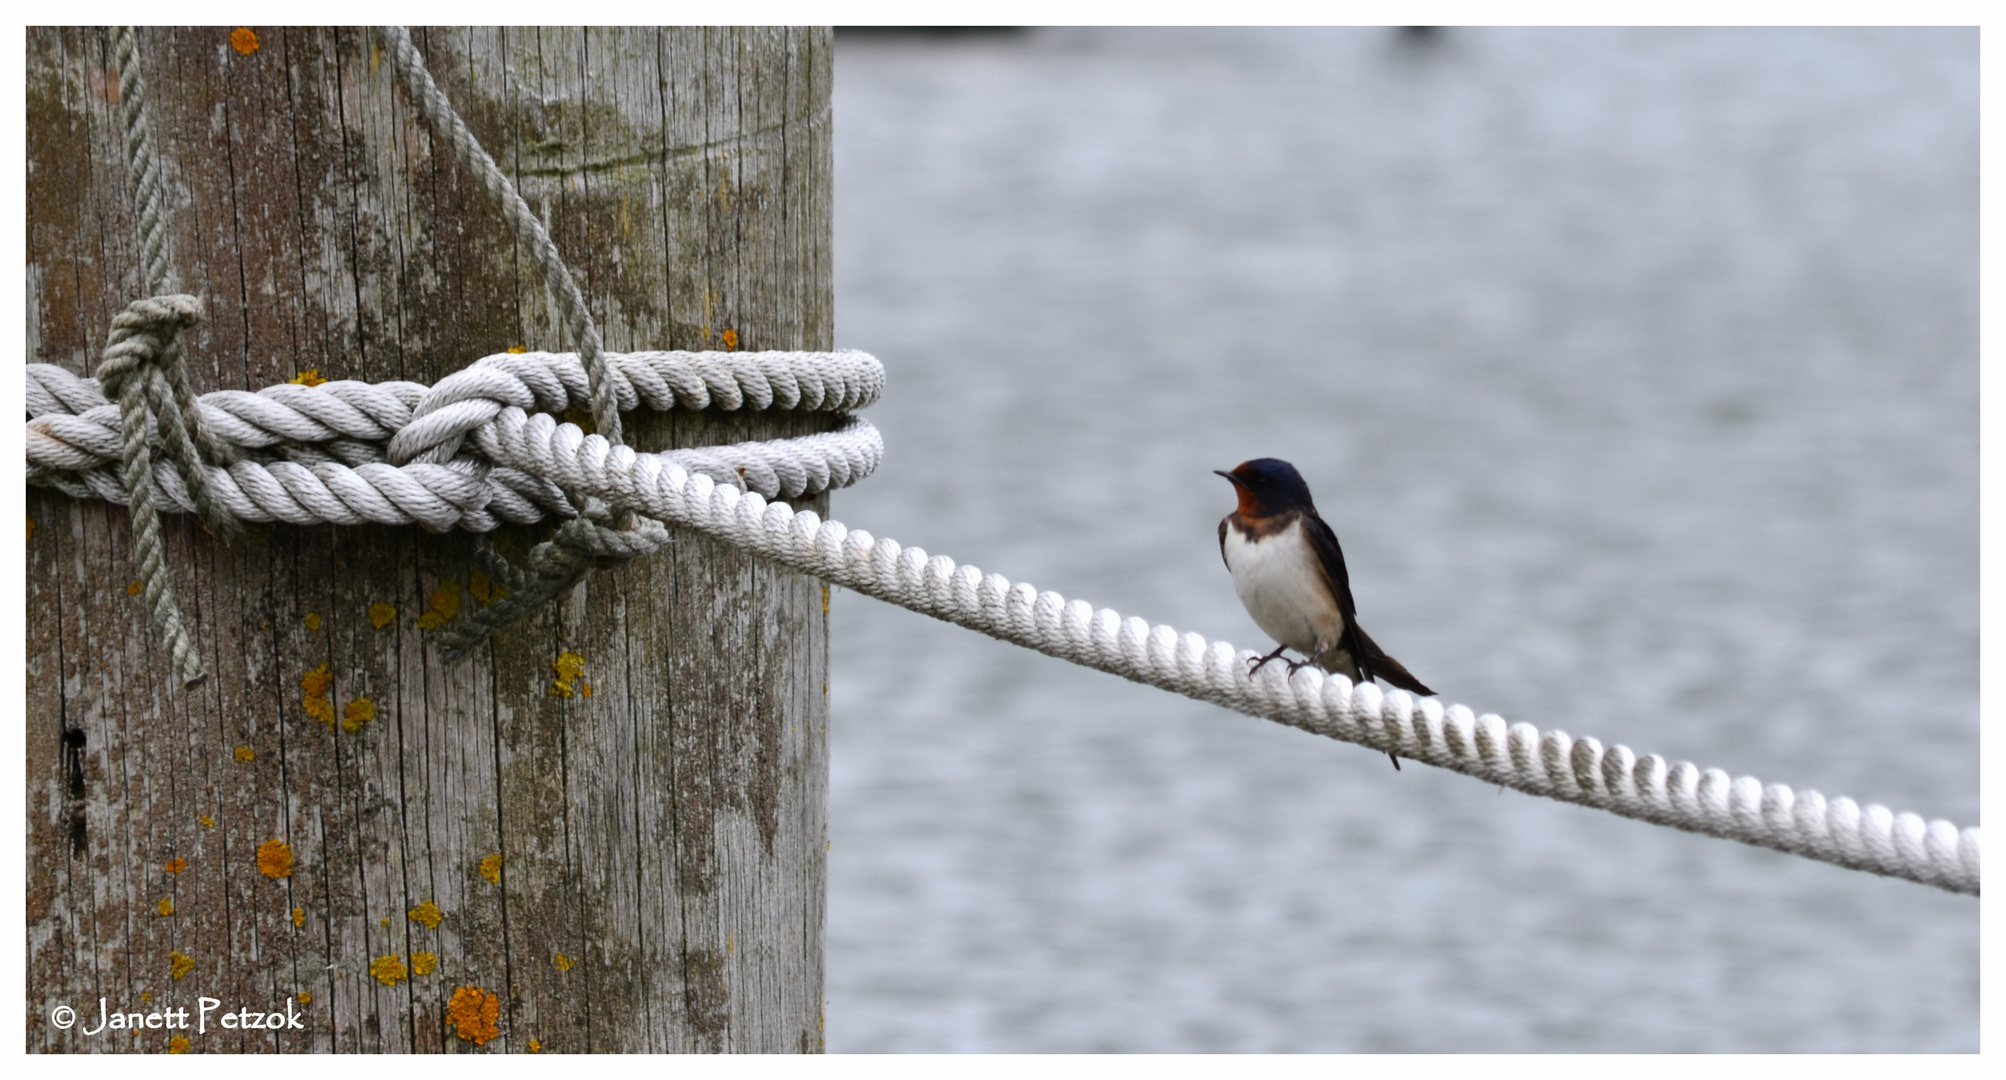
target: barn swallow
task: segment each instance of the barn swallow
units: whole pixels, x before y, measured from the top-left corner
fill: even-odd
[[[1284,660],[1291,672],[1309,662],[1358,683],[1376,678],[1416,694],[1432,696],[1433,692],[1381,649],[1358,624],[1345,561],[1336,535],[1317,513],[1306,483],[1291,463],[1270,457],[1245,461],[1231,471],[1214,470],[1235,485],[1238,508],[1219,523],[1221,555],[1233,577],[1236,593],[1257,625],[1280,643],[1274,651],[1251,662],[1254,672],[1290,647],[1307,658],[1303,661]],[[1397,770],[1399,759],[1389,753]]]

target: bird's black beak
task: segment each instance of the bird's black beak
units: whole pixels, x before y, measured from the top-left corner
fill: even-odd
[[[1214,470],[1215,474],[1222,476],[1237,487],[1241,486],[1241,482],[1239,478],[1229,471],[1223,470]]]

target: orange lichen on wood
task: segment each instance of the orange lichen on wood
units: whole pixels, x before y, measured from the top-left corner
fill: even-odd
[[[398,953],[373,959],[369,966],[369,973],[385,985],[394,985],[407,978],[408,970]]]
[[[190,1048],[190,1041],[186,1036],[177,1034],[170,1039],[168,1046],[169,1054],[183,1054]]]
[[[156,904],[156,909],[159,915],[163,917],[171,916],[176,912],[171,898],[164,897]]]
[[[438,628],[457,615],[460,606],[459,587],[455,581],[448,579],[441,582],[440,587],[432,593],[428,600],[430,609],[416,621],[420,629],[431,630]]]
[[[375,628],[380,629],[390,625],[395,619],[397,610],[394,606],[386,602],[378,602],[371,605],[367,610],[368,617]]]
[[[179,874],[187,867],[187,861],[179,856],[168,861],[163,868],[168,874]]]
[[[303,927],[305,919],[305,910],[301,907],[294,907],[291,912],[292,924],[297,928]]]
[[[313,997],[312,991],[301,991],[295,996],[299,1003],[303,1005],[311,1004]]]
[[[301,690],[308,696],[324,696],[331,685],[332,679],[328,664],[324,663],[318,667],[303,674],[301,681]]]
[[[542,1048],[540,1040],[532,1038],[528,1043],[528,1047],[531,1053],[540,1053]]]
[[[413,954],[411,963],[412,971],[415,976],[425,976],[431,974],[437,967],[437,955],[432,952],[418,952]]]
[[[183,978],[193,970],[196,964],[192,957],[178,950],[174,950],[169,953],[171,978],[178,981]]]
[[[454,1025],[460,1038],[478,1046],[498,1036],[499,997],[479,987],[461,987],[456,989],[447,1006],[447,1017]]]
[[[250,746],[239,746],[235,748],[233,753],[236,760],[249,762],[255,759],[255,751]]]
[[[552,696],[571,697],[575,691],[575,681],[581,677],[585,668],[585,662],[579,654],[564,651],[551,666],[557,673],[557,678],[553,680],[549,692]]]
[[[567,972],[573,968],[574,963],[567,955],[560,953],[556,953],[553,957],[553,964],[558,970]]]
[[[304,369],[287,382],[310,387],[320,385],[328,381],[320,375],[319,369]]]
[[[293,869],[293,854],[288,844],[278,839],[272,839],[259,846],[256,853],[257,864],[261,873],[269,878],[278,879],[290,877]]]
[[[257,35],[250,28],[240,27],[231,32],[229,39],[232,48],[242,54],[247,56],[258,50],[260,46]]]
[[[361,730],[364,725],[376,717],[376,708],[374,702],[367,698],[358,698],[349,702],[344,710],[342,725],[344,731],[353,734]]]
[[[479,861],[478,869],[482,876],[491,883],[499,883],[503,860],[499,854],[490,854]]]
[[[143,590],[143,582],[139,580],[135,580],[128,585],[125,591],[127,595],[139,595]]]
[[[731,329],[725,329],[721,335],[721,339],[727,351],[735,350],[738,346],[738,336],[735,330]]]
[[[509,347],[506,351],[514,354],[526,353],[528,350],[526,346],[517,345]]]
[[[409,910],[407,914],[410,919],[423,925],[430,929],[437,929],[442,920],[443,914],[441,910],[434,901],[429,899]]]
[[[316,613],[308,613],[304,619],[304,625],[311,631],[319,631],[322,627],[322,621],[320,616]]]
[[[333,704],[327,692],[331,688],[332,678],[328,664],[324,663],[318,667],[303,674],[300,685],[303,693],[302,706],[308,715],[332,731],[336,720]]]
[[[207,814],[202,814],[198,819],[203,826],[207,828],[215,828],[215,822],[212,816]]]

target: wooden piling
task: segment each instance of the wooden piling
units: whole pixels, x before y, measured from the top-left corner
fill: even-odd
[[[827,757],[827,600],[821,584],[685,532],[656,556],[601,573],[458,667],[441,662],[428,630],[493,597],[471,560],[472,537],[407,528],[263,525],[226,544],[179,514],[164,529],[172,577],[210,677],[190,690],[176,686],[140,601],[125,510],[31,488],[27,572],[28,1049],[36,1051],[819,1051],[821,1040]],[[432,381],[508,348],[567,349],[553,305],[489,199],[431,139],[366,30],[218,27],[139,31],[153,135],[181,200],[173,221],[180,286],[208,305],[186,351],[197,391],[258,388],[295,378]],[[832,344],[830,90],[832,40],[827,29],[447,29],[412,31],[439,84],[548,226],[600,322],[607,349],[829,349]],[[33,27],[27,32],[29,357],[87,374],[96,368],[112,317],[143,289],[116,112],[118,78],[106,29]],[[827,417],[681,412],[627,417],[630,444],[649,450],[822,431]],[[111,1013],[188,1009],[189,1027],[99,1030],[100,998]],[[221,1008],[301,1015],[305,1030],[222,1029]],[[520,555],[549,528],[504,528],[497,542]],[[50,1021],[58,1005],[77,1011],[68,1029]],[[200,998],[222,1002],[195,1031]]]

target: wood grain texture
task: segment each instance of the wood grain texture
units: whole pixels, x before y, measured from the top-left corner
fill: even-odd
[[[819,1051],[826,836],[826,596],[820,584],[686,532],[655,557],[594,575],[568,598],[505,632],[475,662],[444,666],[418,622],[435,603],[475,606],[471,536],[408,529],[265,526],[226,546],[181,515],[165,522],[170,567],[210,679],[188,691],[175,686],[136,595],[126,512],[33,489],[27,579],[28,1049],[60,1052],[168,1049],[169,1030],[86,1034],[98,1010],[196,1009],[197,997],[307,1016],[306,1032],[189,1032],[191,1051]],[[153,131],[182,204],[172,222],[182,287],[208,304],[187,354],[197,390],[258,389],[313,367],[325,378],[436,380],[483,355],[512,347],[570,348],[542,285],[477,185],[440,154],[363,31],[256,27],[256,50],[233,48],[226,28],[141,30]],[[831,349],[829,35],[825,29],[414,29],[436,79],[552,231],[613,348]],[[143,294],[115,112],[117,79],[104,29],[34,28],[28,32],[28,256],[31,357],[93,372],[114,314]],[[826,417],[681,412],[627,417],[629,442],[645,450],[827,430]],[[499,996],[499,1036],[476,1047],[447,1014],[460,986]],[[325,664],[332,726],[310,714],[302,681]],[[261,873],[258,852],[272,840],[290,848],[291,876]],[[585,673],[564,697],[552,664],[566,651],[584,657]],[[520,554],[547,530],[511,527],[497,541]],[[58,1003],[77,1008],[84,1023],[65,1032],[46,1020]],[[375,718],[344,726],[351,703],[367,699]]]

